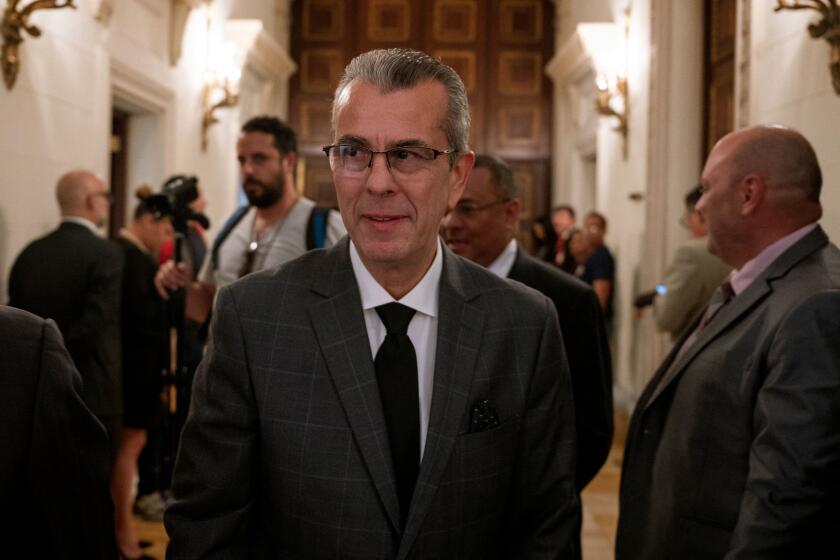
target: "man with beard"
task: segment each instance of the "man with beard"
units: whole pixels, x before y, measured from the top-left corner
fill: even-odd
[[[156,279],[159,290],[165,296],[167,290],[190,284],[189,288],[191,319],[203,321],[207,316],[215,291],[252,272],[277,266],[304,254],[311,244],[307,242],[307,235],[312,235],[315,202],[299,195],[294,187],[294,172],[297,160],[296,134],[290,127],[275,117],[261,116],[250,119],[243,126],[237,144],[237,150],[242,186],[249,203],[248,207],[238,210],[223,227],[210,253],[206,257],[196,282],[190,282],[183,264],[176,267],[171,261],[161,266]],[[324,238],[316,245],[331,246],[347,232],[337,212],[330,211],[320,217],[326,222],[321,231]]]

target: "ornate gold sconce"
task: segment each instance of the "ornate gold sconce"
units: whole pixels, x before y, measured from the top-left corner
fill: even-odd
[[[225,79],[221,81],[211,79],[206,82],[204,87],[203,106],[202,133],[202,151],[206,151],[207,147],[207,136],[209,127],[219,121],[215,115],[215,111],[222,108],[227,108],[235,106],[238,102],[238,95],[235,91],[229,80]]]
[[[36,0],[19,10],[20,0],[8,0],[0,27],[3,41],[2,52],[2,69],[5,85],[10,91],[15,83],[20,66],[19,47],[24,39],[23,31],[36,38],[41,35],[41,30],[36,26],[29,23],[29,16],[35,11],[41,9],[58,9],[67,7],[77,9],[72,0],[61,2],[54,0]]]
[[[629,111],[628,63],[628,52],[630,5],[628,2],[624,12],[623,34],[618,24],[601,22],[597,23],[582,23],[577,25],[577,33],[585,49],[589,55],[596,78],[595,109],[599,115],[618,118],[618,123],[614,129],[622,136],[622,153],[625,161],[628,155]]]
[[[627,139],[628,137],[628,112],[629,107],[628,98],[628,89],[627,78],[623,76],[615,76],[614,83],[611,87],[606,78],[601,77],[596,82],[597,91],[596,98],[596,110],[600,115],[616,117],[619,121],[614,130],[620,133],[623,141],[622,146],[623,159],[627,159],[628,153]],[[618,104],[619,108],[616,109],[612,100],[617,97],[620,100]]]
[[[840,96],[840,7],[837,0],[806,0],[804,4],[797,0],[792,3],[785,0],[778,0],[778,4],[773,11],[790,10],[801,10],[810,9],[819,12],[822,17],[817,23],[813,23],[808,26],[808,31],[812,38],[824,38],[829,43],[831,51],[829,67],[835,92]]]
[[[238,86],[240,75],[240,68],[236,60],[236,48],[230,41],[223,45],[221,40],[214,35],[212,12],[212,0],[204,0],[204,13],[206,20],[206,34],[205,73],[203,97],[202,136],[202,151],[206,151],[208,140],[208,131],[211,126],[219,121],[215,113],[218,109],[235,107],[238,102]]]

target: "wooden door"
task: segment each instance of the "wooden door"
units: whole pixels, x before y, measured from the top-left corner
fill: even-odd
[[[294,3],[292,53],[300,68],[290,83],[290,123],[298,131],[304,181],[304,193],[322,205],[334,206],[336,202],[331,174],[321,147],[330,143],[330,113],[332,97],[343,69],[353,56],[374,48],[409,47],[423,50],[454,68],[463,79],[470,99],[472,123],[470,145],[478,153],[486,153],[503,158],[513,168],[523,199],[522,231],[528,231],[532,219],[548,211],[550,200],[550,172],[552,105],[552,85],[543,70],[554,49],[553,2],[546,0],[302,0]]]
[[[736,7],[736,0],[706,0],[705,31],[705,86],[704,97],[705,101],[704,138],[704,150],[703,161],[719,139],[734,129],[735,89]]]
[[[127,173],[128,151],[128,139],[130,115],[115,108],[112,114],[112,129],[109,148],[110,154],[110,188],[113,203],[110,209],[108,231],[110,238],[115,238],[121,228],[125,226],[126,212]]]

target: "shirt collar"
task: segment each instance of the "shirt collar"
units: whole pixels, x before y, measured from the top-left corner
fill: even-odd
[[[381,305],[396,301],[419,312],[432,317],[436,317],[438,313],[439,287],[442,270],[442,250],[439,238],[438,240],[435,257],[430,267],[422,278],[409,293],[399,300],[395,300],[374,278],[364,265],[351,239],[350,244],[350,255],[353,271],[359,287],[363,310],[372,309]]]
[[[151,255],[151,250],[137,237],[129,230],[127,228],[123,228],[119,231],[119,235],[130,242],[134,245],[144,253]]]
[[[732,272],[729,280],[735,295],[740,294],[780,256],[792,246],[817,227],[817,223],[811,223],[778,240],[767,247],[755,257],[746,263],[738,270]]]
[[[98,229],[94,223],[88,219],[77,216],[66,216],[61,219],[61,223],[72,223],[84,226],[85,227],[98,236],[101,235]]]
[[[488,265],[487,269],[500,277],[505,278],[508,276],[512,268],[516,257],[517,245],[516,238],[510,240],[501,253],[497,256],[495,260]]]

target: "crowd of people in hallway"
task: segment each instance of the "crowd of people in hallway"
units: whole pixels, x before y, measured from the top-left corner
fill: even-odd
[[[615,289],[615,263],[612,253],[604,241],[607,231],[607,218],[601,213],[593,210],[586,214],[581,228],[577,228],[577,212],[571,205],[562,204],[553,208],[551,215],[536,220],[532,225],[532,234],[535,256],[580,279],[592,287],[596,294],[607,324],[608,333],[612,333],[614,311],[613,300]]]
[[[89,171],[69,171],[56,184],[62,224],[18,254],[9,278],[9,305],[0,309],[0,442],[7,453],[0,467],[0,497],[22,508],[6,508],[0,526],[13,556],[149,559],[132,528],[132,494],[139,461],[141,495],[171,489],[164,515],[170,558],[581,558],[581,492],[605,463],[614,434],[610,343],[616,265],[605,241],[607,218],[592,210],[578,229],[575,208],[562,204],[533,226],[534,256],[524,250],[519,225],[522,202],[510,167],[500,158],[470,151],[468,95],[456,71],[418,50],[390,49],[364,52],[346,67],[333,100],[333,143],[325,148],[335,185],[339,209],[322,209],[295,190],[296,133],[276,117],[258,116],[243,124],[235,147],[246,205],[232,213],[207,246],[199,179],[183,174],[168,179],[159,193],[139,188],[133,218],[112,242],[97,234],[108,218],[110,194],[104,182]],[[650,306],[661,330],[671,332],[675,345],[635,404],[624,457],[616,554],[617,559],[817,557],[840,524],[833,507],[840,464],[840,253],[819,226],[822,176],[815,152],[800,132],[764,124],[731,133],[714,146],[697,187],[687,194],[684,221],[693,237],[677,249],[661,284],[635,301],[639,311]],[[161,417],[177,416],[175,468],[156,481],[154,442]]]

